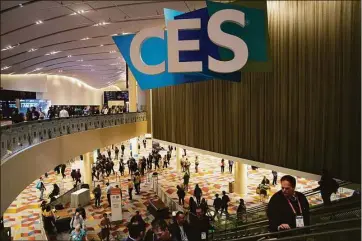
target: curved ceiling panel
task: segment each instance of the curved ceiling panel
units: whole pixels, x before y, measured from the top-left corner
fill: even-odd
[[[76,77],[96,88],[101,88],[121,79],[125,79],[126,65],[122,57],[112,39],[112,35],[138,31],[144,28],[164,25],[163,8],[170,8],[181,11],[188,12],[205,6],[204,1],[44,1],[34,0],[32,1],[1,1],[1,9],[0,13],[1,19],[1,74],[10,74],[40,73],[49,74],[59,74]]]

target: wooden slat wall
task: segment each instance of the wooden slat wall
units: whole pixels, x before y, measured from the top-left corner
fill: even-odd
[[[273,73],[243,73],[241,83],[215,80],[158,89],[153,91],[153,134],[155,138],[225,154],[318,174],[323,167],[329,169],[335,177],[360,183],[361,113],[361,26],[359,1],[268,1],[268,15],[273,67]]]

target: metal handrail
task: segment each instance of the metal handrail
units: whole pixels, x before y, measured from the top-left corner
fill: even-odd
[[[123,124],[145,121],[147,116],[145,112],[133,112],[129,113],[125,113],[104,115],[75,116],[75,117],[58,118],[24,122],[1,127],[1,159],[2,161],[20,151],[42,142],[62,136],[82,132],[84,131],[116,126]]]
[[[290,237],[278,238],[278,241],[288,240],[286,241],[303,238],[308,238],[322,236],[329,236],[334,235],[340,233],[349,233],[355,231],[361,231],[361,227],[358,227],[356,228],[339,229],[337,230],[327,231],[316,233],[299,235]],[[268,241],[275,240],[275,238],[271,238],[273,239],[267,239],[263,241]],[[360,235],[360,232],[359,233]]]
[[[316,224],[308,226],[303,227],[301,228],[297,228],[289,230],[285,230],[277,232],[272,232],[274,233],[268,232],[269,233],[260,234],[252,236],[235,239],[230,239],[227,241],[239,241],[246,240],[252,238],[261,238],[267,235],[268,236],[274,236],[287,235],[295,232],[306,231],[331,225],[337,225],[345,223],[351,224],[353,222],[358,222],[358,225],[361,220],[361,218],[354,218],[352,219],[342,220]]]
[[[252,220],[252,218],[247,218],[249,217],[253,217],[251,216],[261,212],[265,212],[267,207],[267,204],[265,203],[252,208],[247,209],[247,214],[246,212],[247,220],[250,219]],[[308,190],[302,193],[306,196],[306,197],[319,194],[321,190],[317,189],[311,189],[313,190]],[[237,215],[238,214],[229,214],[224,221],[228,222],[232,222],[236,220],[238,220]],[[339,186],[342,187],[347,185],[351,183],[350,182],[342,181],[338,180]],[[316,208],[320,208],[325,206],[322,203],[321,205],[317,205],[312,207],[313,209]],[[259,221],[263,220],[263,218],[261,218],[252,221]]]
[[[336,217],[339,215],[347,212],[360,211],[360,207],[354,207],[347,210],[334,211],[326,213],[317,213],[322,210],[325,211],[329,211],[329,209],[341,208],[342,207],[348,205],[350,205],[355,203],[359,203],[359,200],[353,198],[352,202],[345,203],[333,205],[334,206],[323,206],[323,208],[313,209],[310,210],[311,218],[311,220],[317,219],[321,220],[324,217],[331,216]],[[268,223],[268,219],[264,219],[259,221],[258,221],[241,225],[236,228],[226,230],[217,232],[212,235],[221,236],[226,236],[231,235],[238,232],[247,230],[250,228],[248,227],[257,226],[260,228]]]

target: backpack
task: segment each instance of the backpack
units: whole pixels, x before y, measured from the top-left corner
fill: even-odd
[[[40,190],[42,186],[41,182],[39,180],[38,183],[36,185],[36,189]]]

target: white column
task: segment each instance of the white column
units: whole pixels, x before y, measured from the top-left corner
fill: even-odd
[[[85,184],[89,184],[90,188],[92,185],[92,164],[94,163],[94,159],[93,152],[89,152],[84,154],[83,155],[84,175],[84,179],[83,179]]]
[[[241,161],[236,161],[235,164],[234,178],[235,182],[234,187],[234,192],[241,195],[246,195],[248,190],[247,189],[247,165],[240,162]]]
[[[138,137],[136,137],[131,139],[130,140],[130,147],[133,149],[131,149],[133,157],[139,156],[138,155]]]
[[[181,151],[182,148],[178,147],[176,149],[176,171],[180,173],[181,173],[182,169],[181,171],[181,160],[182,156]]]

